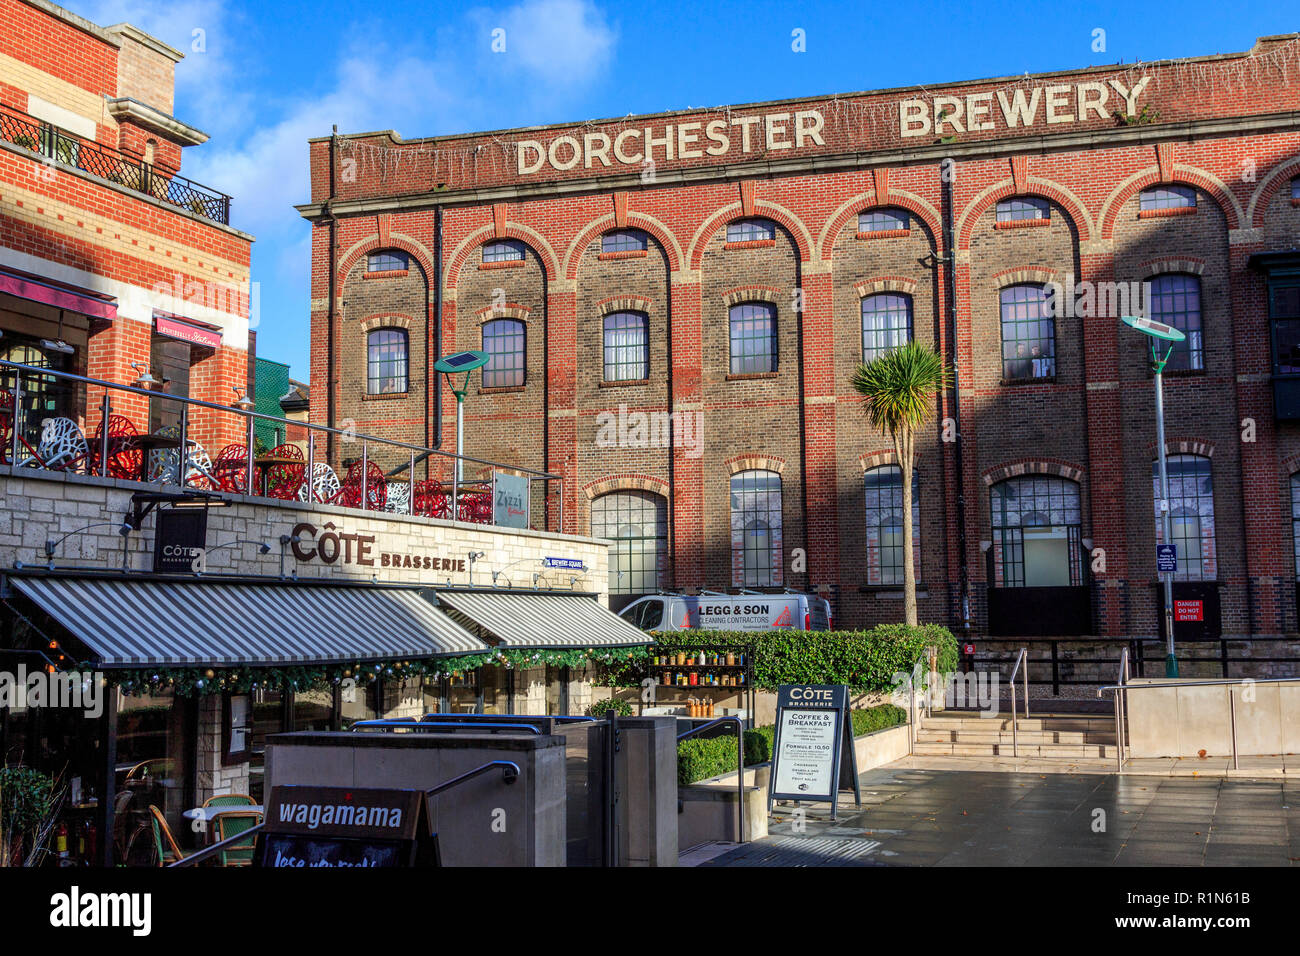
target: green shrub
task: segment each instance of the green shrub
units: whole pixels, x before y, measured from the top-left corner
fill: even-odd
[[[737,770],[735,736],[728,734],[706,739],[694,738],[678,743],[678,785],[684,785]],[[874,707],[850,710],[850,716],[854,737],[907,722],[907,714],[902,708],[889,704],[882,704]],[[769,725],[745,731],[743,736],[745,765],[750,766],[771,761],[774,744],[774,727]]]
[[[919,659],[928,670],[927,648],[935,647],[940,674],[954,671],[958,663],[958,644],[948,629],[934,623],[911,628],[904,624],[885,624],[863,631],[814,632],[795,630],[755,632],[699,631],[657,633],[650,654],[707,645],[735,646],[752,645],[753,684],[758,688],[772,690],[783,684],[843,684],[857,691],[884,692],[896,687],[895,674],[910,673]],[[615,686],[636,686],[644,676],[640,668],[627,665],[606,670],[604,679]]]
[[[618,716],[631,716],[633,712],[633,707],[628,701],[615,698],[608,698],[593,703],[586,708],[586,715],[593,717],[603,717],[611,710]]]

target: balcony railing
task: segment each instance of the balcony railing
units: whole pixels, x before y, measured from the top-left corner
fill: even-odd
[[[29,365],[0,361],[0,464],[291,501],[308,502],[493,525],[492,470],[504,470],[528,479],[530,527],[547,528],[550,505],[554,503],[554,528],[562,529],[563,476],[324,426]],[[284,438],[276,447],[265,447],[255,437],[257,421],[270,422]]]
[[[9,107],[0,105],[0,138],[41,155],[56,163],[80,169],[148,196],[188,210],[213,221],[229,225],[230,197],[176,174],[161,170],[150,164],[128,157],[116,150],[83,138]]]

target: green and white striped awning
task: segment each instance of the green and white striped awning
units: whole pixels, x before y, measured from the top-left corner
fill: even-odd
[[[485,630],[505,648],[585,648],[642,645],[652,643],[650,635],[611,612],[592,595],[580,594],[490,591],[439,591],[435,593],[438,601]]]
[[[335,586],[298,583],[134,580],[115,578],[32,577],[10,576],[10,584],[88,646],[103,667],[196,666],[259,666],[438,657],[486,651],[487,646],[414,589],[370,586]]]

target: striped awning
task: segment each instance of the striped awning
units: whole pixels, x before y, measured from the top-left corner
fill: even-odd
[[[10,583],[89,647],[103,667],[168,666],[256,666],[435,657],[484,651],[488,647],[413,589],[197,581],[169,582],[110,579],[13,576]]]
[[[436,591],[437,600],[485,629],[506,648],[576,648],[626,646],[652,643],[652,637],[611,612],[592,596],[579,594],[466,591]]]

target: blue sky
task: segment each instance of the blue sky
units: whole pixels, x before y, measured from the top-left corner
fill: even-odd
[[[185,171],[191,178],[233,195],[232,224],[254,235],[253,279],[260,284],[259,355],[289,363],[295,379],[309,376],[309,226],[291,207],[308,199],[307,140],[338,124],[341,133],[393,128],[407,138],[733,103],[1247,50],[1258,36],[1300,30],[1293,2],[1236,5],[1229,16],[1220,2],[1040,4],[1030,0],[953,3],[696,2],[598,3],[588,0],[526,0],[507,4],[284,2],[273,4],[233,0],[63,0],[71,10],[103,26],[127,20],[188,54],[177,68],[176,116],[212,134],[209,143],[186,150]],[[506,30],[506,52],[492,53],[492,31]],[[804,30],[806,52],[792,51],[792,30]],[[1105,30],[1105,52],[1093,52],[1096,29]]]

